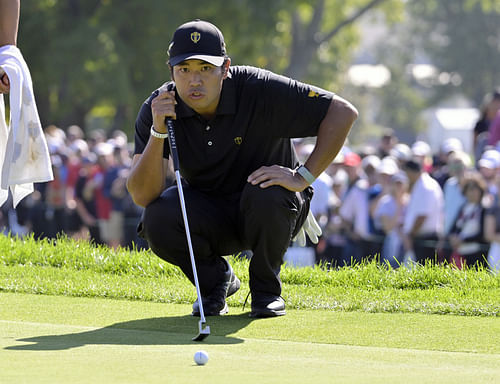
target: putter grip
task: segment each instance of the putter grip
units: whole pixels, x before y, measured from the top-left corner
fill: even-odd
[[[171,155],[173,161],[174,171],[178,171],[179,169],[179,161],[176,143],[175,133],[173,120],[169,118],[166,118],[166,122],[168,133],[168,139],[170,150]]]

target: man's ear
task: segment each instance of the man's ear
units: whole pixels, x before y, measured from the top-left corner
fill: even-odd
[[[171,77],[172,82],[173,81],[175,81],[174,77],[174,73],[173,68],[169,63],[168,65],[170,71]]]
[[[223,79],[226,79],[228,75],[229,72],[229,68],[231,63],[231,59],[228,57],[227,57],[223,64]]]

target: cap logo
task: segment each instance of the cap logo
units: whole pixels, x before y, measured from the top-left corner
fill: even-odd
[[[234,141],[237,145],[241,145],[243,140],[242,141],[242,137],[236,137],[235,136]]]
[[[195,31],[190,34],[190,38],[194,43],[198,43],[200,41],[201,35],[200,33]]]

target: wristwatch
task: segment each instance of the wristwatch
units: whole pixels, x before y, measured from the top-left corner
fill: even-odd
[[[168,133],[161,133],[155,130],[154,127],[155,126],[151,126],[150,134],[155,137],[160,139],[164,139],[168,138]]]
[[[310,171],[303,165],[300,165],[296,170],[296,172],[300,174],[308,183],[310,185],[314,182],[316,178],[312,175]]]

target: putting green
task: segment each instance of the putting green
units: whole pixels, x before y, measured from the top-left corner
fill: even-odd
[[[496,318],[481,318],[429,315],[347,313],[323,311],[290,311],[284,318],[252,320],[238,308],[230,308],[230,316],[207,319],[213,334],[202,343],[191,342],[191,338],[197,333],[197,319],[187,315],[191,306],[125,301],[0,293],[0,383],[217,383],[226,382],[249,383],[429,383],[491,383],[500,382],[500,320]],[[198,349],[205,349],[211,357],[206,366],[196,366],[192,358]]]

